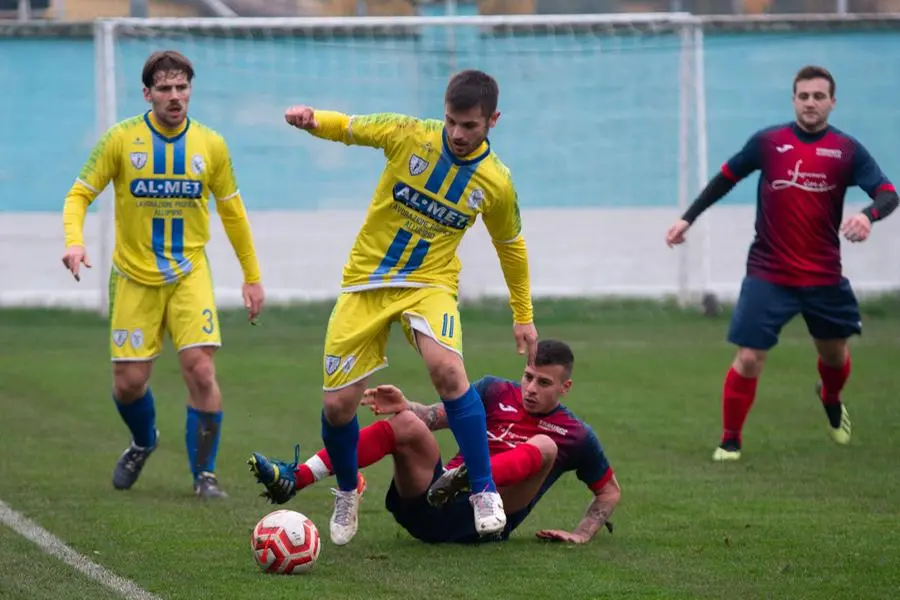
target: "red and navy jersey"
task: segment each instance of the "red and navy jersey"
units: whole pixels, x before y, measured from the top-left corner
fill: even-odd
[[[489,449],[492,456],[512,449],[538,434],[548,435],[555,443],[558,450],[555,462],[543,485],[533,500],[517,520],[521,521],[562,474],[571,471],[596,494],[612,477],[613,473],[600,442],[592,429],[562,404],[548,414],[537,415],[529,414],[524,408],[520,383],[491,376],[487,376],[473,383],[485,406]],[[448,469],[463,464],[463,457],[458,454],[446,464]]]
[[[747,264],[747,274],[781,285],[796,286],[834,285],[842,278],[839,229],[842,218],[845,194],[849,187],[857,186],[872,198],[880,191],[894,191],[893,186],[864,146],[852,137],[831,126],[814,134],[806,133],[795,122],[767,128],[753,135],[742,149],[721,167],[724,175],[737,182],[757,170],[761,170],[757,192],[756,235],[750,249]]]

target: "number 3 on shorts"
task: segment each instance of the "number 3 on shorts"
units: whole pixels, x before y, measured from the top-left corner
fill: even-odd
[[[202,328],[202,330],[205,334],[210,335],[214,332],[215,327],[213,319],[214,317],[213,311],[208,308],[202,311],[202,314],[206,321],[205,325]]]

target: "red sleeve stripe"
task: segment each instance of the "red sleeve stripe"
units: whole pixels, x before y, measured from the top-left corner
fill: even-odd
[[[727,162],[722,164],[721,170],[724,175],[729,179],[736,182],[739,180],[731,171],[728,166]]]
[[[881,192],[897,192],[895,187],[891,182],[886,182],[878,187],[876,190],[876,193]]]
[[[588,486],[590,490],[596,494],[611,480],[614,474],[613,470],[610,468],[608,468],[605,474],[598,480],[594,483]]]

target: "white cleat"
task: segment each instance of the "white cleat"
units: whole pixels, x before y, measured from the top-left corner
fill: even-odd
[[[345,545],[349,543],[358,531],[358,516],[361,493],[357,490],[343,491],[332,488],[332,492],[335,496],[335,506],[330,522],[330,534],[332,542],[336,545]]]
[[[499,493],[486,491],[485,492],[475,493],[470,495],[469,500],[473,508],[476,532],[481,536],[493,535],[500,534],[505,528],[507,521],[502,499]]]

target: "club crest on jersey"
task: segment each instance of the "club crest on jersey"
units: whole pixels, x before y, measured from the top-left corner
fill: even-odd
[[[191,168],[194,174],[198,175],[202,174],[205,168],[205,163],[203,157],[199,154],[195,154],[191,160]]]
[[[338,369],[340,365],[341,360],[341,356],[330,355],[326,355],[324,364],[326,373],[330,376],[334,374]]]
[[[414,176],[422,175],[428,167],[430,163],[416,154],[411,154],[408,165],[410,174]]]
[[[467,201],[468,207],[473,210],[479,210],[484,202],[484,194],[483,190],[479,189],[474,189],[469,195]]]
[[[148,156],[147,152],[130,152],[130,159],[131,163],[135,169],[140,170],[146,165]]]

